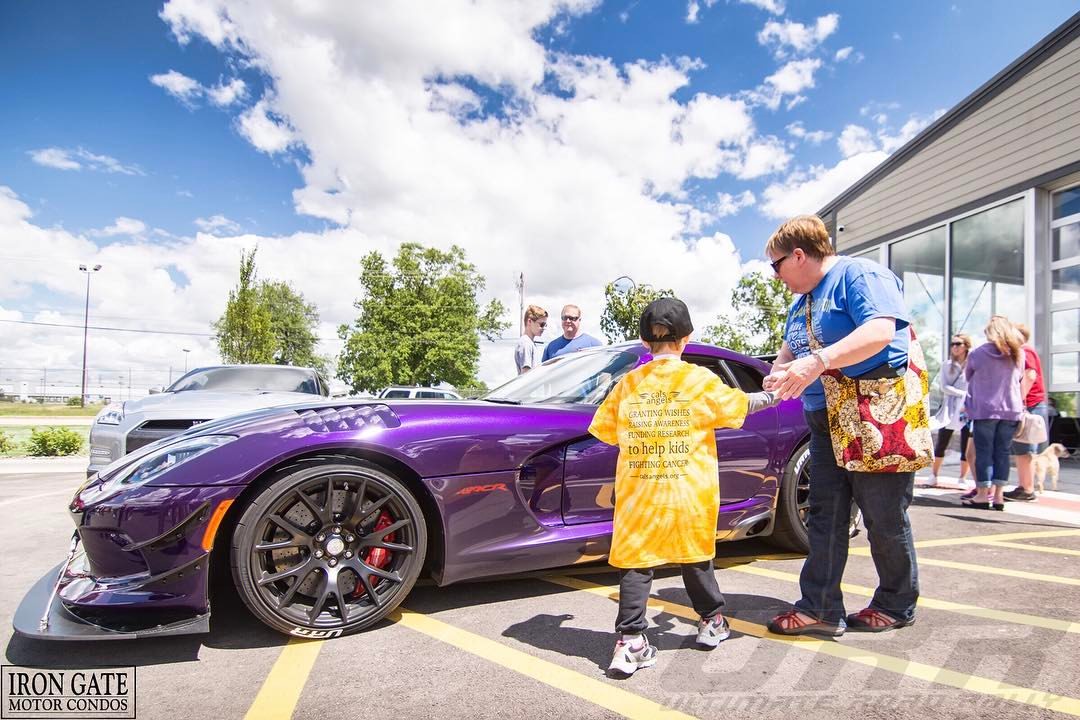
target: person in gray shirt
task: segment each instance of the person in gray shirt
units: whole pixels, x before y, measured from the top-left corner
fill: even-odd
[[[525,312],[524,319],[524,333],[519,339],[515,348],[515,361],[518,374],[522,374],[539,365],[542,361],[541,356],[543,348],[543,343],[539,338],[543,333],[547,324],[548,313],[541,307],[534,305],[529,305]]]

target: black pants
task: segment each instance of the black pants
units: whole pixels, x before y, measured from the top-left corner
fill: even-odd
[[[942,428],[937,432],[934,453],[936,457],[943,458],[954,432],[952,429]],[[966,452],[968,440],[971,435],[967,422],[961,427],[960,442],[960,457],[961,461],[966,461]]]
[[[653,578],[653,571],[650,567],[642,569],[628,569],[620,571],[620,595],[616,631],[623,634],[637,634],[645,631],[648,625],[646,617],[646,609]],[[698,563],[681,565],[684,586],[696,612],[703,617],[711,617],[719,613],[725,602],[715,577],[712,559]]]

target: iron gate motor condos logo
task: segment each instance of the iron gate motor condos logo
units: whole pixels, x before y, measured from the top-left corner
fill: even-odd
[[[5,665],[2,668],[2,686],[0,690],[0,716],[3,720],[18,720],[40,718],[100,719],[105,720],[135,718],[136,691],[135,667],[116,667],[93,669],[45,669]]]

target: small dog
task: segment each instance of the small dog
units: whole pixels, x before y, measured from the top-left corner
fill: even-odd
[[[1044,481],[1048,474],[1052,483],[1052,490],[1057,490],[1060,465],[1059,458],[1070,457],[1069,451],[1060,443],[1053,443],[1040,453],[1036,454],[1032,457],[1032,464],[1034,475],[1035,490],[1040,493],[1045,492]]]

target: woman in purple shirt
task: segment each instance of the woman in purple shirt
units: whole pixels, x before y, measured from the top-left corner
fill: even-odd
[[[1022,338],[1010,320],[1002,316],[993,316],[984,331],[988,341],[970,353],[965,369],[968,385],[965,406],[967,414],[974,422],[976,496],[963,504],[973,508],[1004,510],[1003,492],[1010,472],[1009,452],[1023,409],[1020,384],[1023,367]],[[991,485],[995,489],[992,502],[989,493]]]

